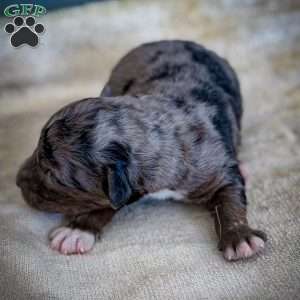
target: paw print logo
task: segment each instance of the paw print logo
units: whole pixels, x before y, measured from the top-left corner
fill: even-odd
[[[18,16],[14,18],[13,23],[7,23],[4,29],[8,34],[12,34],[11,37],[11,45],[14,47],[18,47],[24,44],[26,44],[32,47],[38,46],[37,45],[39,41],[39,34],[42,34],[45,30],[43,25],[39,23],[36,24],[35,18],[32,16],[27,17],[26,19],[20,16]]]

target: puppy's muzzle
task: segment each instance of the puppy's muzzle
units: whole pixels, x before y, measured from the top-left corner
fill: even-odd
[[[29,182],[32,176],[33,170],[32,158],[31,157],[25,160],[25,161],[20,168],[17,174],[16,179],[16,185],[21,188],[24,186],[24,183]]]

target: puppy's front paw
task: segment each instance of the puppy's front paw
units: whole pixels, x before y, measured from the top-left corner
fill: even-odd
[[[87,252],[91,250],[95,243],[95,236],[92,232],[84,231],[79,229],[75,229],[67,227],[58,227],[50,233],[49,237],[50,241],[50,247],[54,250],[58,251],[62,254],[66,255],[73,254],[82,254]]]
[[[224,232],[221,239],[220,244],[220,248],[223,252],[224,258],[229,261],[243,259],[251,257],[262,251],[264,248],[267,238],[265,233],[257,230],[253,230],[246,225],[240,225],[240,226],[230,230]]]

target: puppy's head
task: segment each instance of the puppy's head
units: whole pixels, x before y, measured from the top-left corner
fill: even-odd
[[[127,203],[133,195],[135,178],[130,146],[113,138],[101,146],[96,144],[96,135],[102,134],[97,129],[98,114],[104,109],[98,99],[87,99],[67,106],[50,118],[42,131],[37,148],[21,167],[17,175],[17,185],[21,188],[24,199],[30,205],[41,210],[70,214],[74,214],[110,206],[116,209]],[[109,137],[109,132],[104,133]]]

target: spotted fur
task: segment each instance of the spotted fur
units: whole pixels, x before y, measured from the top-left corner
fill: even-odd
[[[25,199],[29,204],[39,209],[60,212],[76,218],[76,226],[94,231],[99,217],[99,230],[113,215],[111,208],[117,209],[142,197],[173,198],[184,201],[188,200],[195,203],[206,203],[213,212],[216,207],[221,207],[216,228],[224,250],[231,258],[233,244],[227,229],[232,228],[233,224],[242,224],[234,229],[235,233],[234,247],[256,234],[247,227],[245,183],[238,166],[238,149],[240,142],[240,135],[242,111],[242,102],[239,82],[235,73],[227,61],[211,51],[195,43],[186,41],[162,41],[143,45],[131,51],[117,64],[99,98],[89,98],[72,103],[54,114],[43,128],[37,148],[18,173],[17,182],[21,188]],[[88,222],[89,216],[94,222]],[[243,244],[243,249],[250,250]],[[85,218],[77,218],[81,214]],[[265,237],[260,233],[259,238]]]

